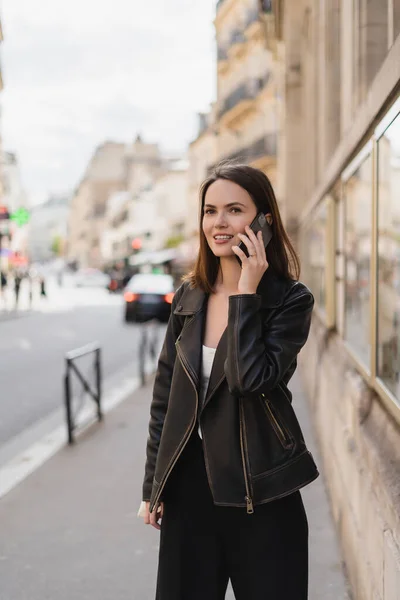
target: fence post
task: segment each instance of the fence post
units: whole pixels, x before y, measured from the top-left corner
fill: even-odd
[[[66,359],[66,371],[64,379],[65,400],[66,416],[67,420],[68,438],[68,442],[70,445],[74,443],[73,434],[72,412],[71,409],[71,399],[70,378],[69,361],[70,360]]]
[[[98,420],[102,420],[103,416],[101,408],[102,391],[101,380],[101,351],[99,347],[96,351],[96,374],[97,396],[97,410]]]

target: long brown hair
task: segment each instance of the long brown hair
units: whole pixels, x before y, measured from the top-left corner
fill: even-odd
[[[300,274],[300,261],[292,245],[283,225],[275,195],[269,179],[261,170],[242,164],[235,164],[224,162],[216,166],[213,172],[201,185],[199,195],[200,205],[199,218],[200,248],[194,268],[184,279],[189,281],[192,287],[197,287],[208,293],[212,293],[220,267],[220,259],[213,254],[204,235],[202,224],[204,212],[205,196],[210,185],[219,179],[231,181],[237,184],[247,191],[256,206],[257,212],[272,213],[272,239],[268,245],[266,254],[269,266],[277,276],[297,280]]]

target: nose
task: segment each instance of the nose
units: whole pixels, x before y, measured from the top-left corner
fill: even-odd
[[[226,227],[227,223],[226,222],[226,217],[224,213],[222,212],[218,214],[217,214],[214,225],[218,228],[225,227]]]

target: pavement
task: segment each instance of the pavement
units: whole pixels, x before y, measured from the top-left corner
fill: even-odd
[[[65,447],[0,500],[0,600],[154,600],[159,533],[136,517],[140,503],[149,410],[152,386],[152,380],[149,385],[136,391],[107,415],[103,423],[94,425],[81,434],[74,446]],[[324,478],[320,477],[302,491],[310,525],[310,585],[309,600],[350,600],[324,484]],[[291,387],[295,400],[295,407],[309,447],[322,471],[322,466],[313,434],[305,396],[299,378],[295,376]],[[231,589],[226,598],[234,598]]]

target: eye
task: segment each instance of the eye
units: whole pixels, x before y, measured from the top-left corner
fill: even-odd
[[[204,214],[211,214],[213,211],[213,209],[206,209],[204,212]]]
[[[232,206],[231,211],[240,212],[241,212],[241,209],[237,207],[233,207]]]

